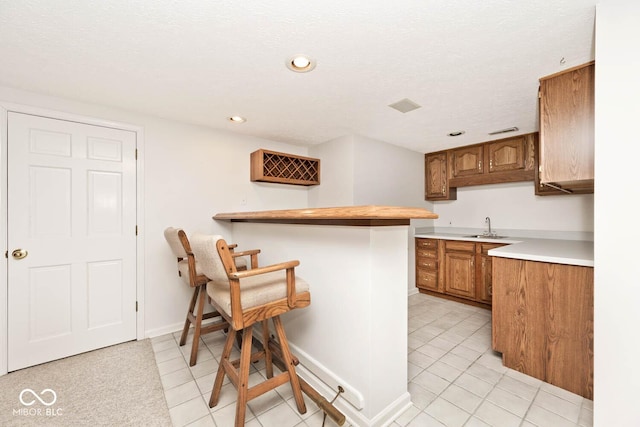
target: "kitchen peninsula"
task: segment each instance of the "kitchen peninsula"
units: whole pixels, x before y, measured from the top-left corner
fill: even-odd
[[[480,235],[476,238],[463,233],[416,233],[416,241],[426,248],[431,241],[433,247],[440,247],[445,252],[443,274],[434,273],[437,279],[425,284],[443,282],[442,290],[445,295],[452,287],[448,281],[465,276],[472,291],[468,299],[474,298],[475,287],[488,286],[492,315],[492,348],[502,354],[503,365],[593,400],[593,320],[594,316],[593,271],[594,262],[593,241],[511,237],[497,239]],[[481,274],[479,280],[475,281],[476,276],[459,274],[462,268],[453,262],[464,255],[457,246],[448,243],[461,241],[473,245],[494,245],[487,252],[489,269],[488,276]],[[424,269],[420,264],[422,258],[418,257],[417,270]],[[457,283],[453,290],[466,288]]]
[[[226,213],[215,214],[214,220],[227,222],[233,241],[244,247],[261,248],[260,265],[266,265],[293,259],[301,260],[295,272],[310,284],[311,306],[288,313],[282,317],[292,350],[300,360],[297,373],[330,400],[340,386],[345,390],[334,404],[357,426],[384,425],[411,405],[410,396],[407,390],[407,286],[409,278],[409,219],[436,219],[437,215],[422,208],[383,206],[351,206],[345,207]]]

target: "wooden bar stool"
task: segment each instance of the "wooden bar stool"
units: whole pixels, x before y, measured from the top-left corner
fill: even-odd
[[[244,425],[247,402],[287,382],[291,385],[299,413],[305,413],[306,409],[301,390],[300,384],[281,320],[280,315],[293,309],[307,307],[310,303],[309,285],[295,274],[294,270],[300,261],[291,261],[244,271],[238,271],[228,246],[221,236],[196,234],[191,238],[191,244],[202,271],[210,280],[206,287],[212,304],[227,321],[230,328],[214,383],[209,406],[214,407],[218,402],[225,374],[237,389],[237,396],[235,426],[239,427]],[[272,319],[277,337],[280,351],[286,370],[274,377],[268,325],[268,319]],[[250,388],[248,381],[251,362],[265,358],[267,380]],[[262,348],[252,354],[252,337],[253,325],[258,322],[262,322]],[[241,330],[243,337],[240,359],[233,361],[229,360],[235,336]]]
[[[200,270],[199,265],[191,249],[190,243],[185,232],[178,228],[170,227],[164,230],[164,235],[178,261],[178,274],[184,282],[194,289],[188,310],[179,345],[185,345],[190,327],[194,325],[194,333],[190,358],[190,366],[196,365],[200,338],[204,334],[228,328],[228,324],[218,311],[204,313],[205,303],[207,297],[206,286],[208,279]],[[257,255],[261,250],[253,250],[241,252],[235,252],[231,249],[236,268],[240,271],[247,269],[247,262],[244,256],[250,256],[252,268],[258,268]],[[203,325],[203,320],[216,319],[212,322]],[[238,245],[232,245],[234,248]]]

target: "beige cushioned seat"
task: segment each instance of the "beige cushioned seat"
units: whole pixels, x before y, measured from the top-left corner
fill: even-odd
[[[191,240],[191,244],[194,252],[214,254],[199,260],[201,270],[210,280],[207,286],[207,293],[227,315],[232,316],[229,280],[217,251],[216,244],[223,237],[218,235],[195,234]],[[241,304],[244,310],[281,299],[287,298],[287,292],[286,271],[282,270],[241,279],[240,284]],[[297,276],[295,277],[296,294],[309,291],[309,286],[307,282]]]
[[[164,235],[171,249],[175,256],[183,259],[178,262],[178,269],[181,277],[186,284],[190,285],[188,261],[187,258],[187,254],[178,236],[178,228],[170,227],[164,231]],[[236,257],[234,260],[237,268],[241,269],[243,268],[247,268],[247,260],[242,257]],[[196,274],[199,275],[203,275],[203,273],[199,263],[196,259]]]
[[[287,298],[286,292],[287,288],[285,271],[278,271],[245,278],[240,280],[241,298],[242,309],[246,309],[258,306],[278,300]],[[232,315],[230,289],[228,281],[223,282],[215,281],[210,281],[207,285],[207,294],[230,316]],[[296,294],[309,291],[309,287],[308,283],[298,276],[295,276],[295,282]]]

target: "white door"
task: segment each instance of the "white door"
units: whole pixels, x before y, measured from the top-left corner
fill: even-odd
[[[134,132],[18,113],[8,112],[8,229],[8,371],[14,370],[130,340],[136,339],[136,136]]]

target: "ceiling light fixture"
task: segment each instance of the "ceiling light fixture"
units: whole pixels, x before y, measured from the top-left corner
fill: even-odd
[[[285,62],[286,66],[292,71],[300,73],[305,73],[313,70],[316,65],[316,61],[306,55],[294,55]]]
[[[246,118],[239,116],[232,116],[228,118],[228,120],[234,123],[242,123],[246,122]]]
[[[459,136],[465,133],[465,131],[455,131],[447,134],[448,136],[453,137]]]

